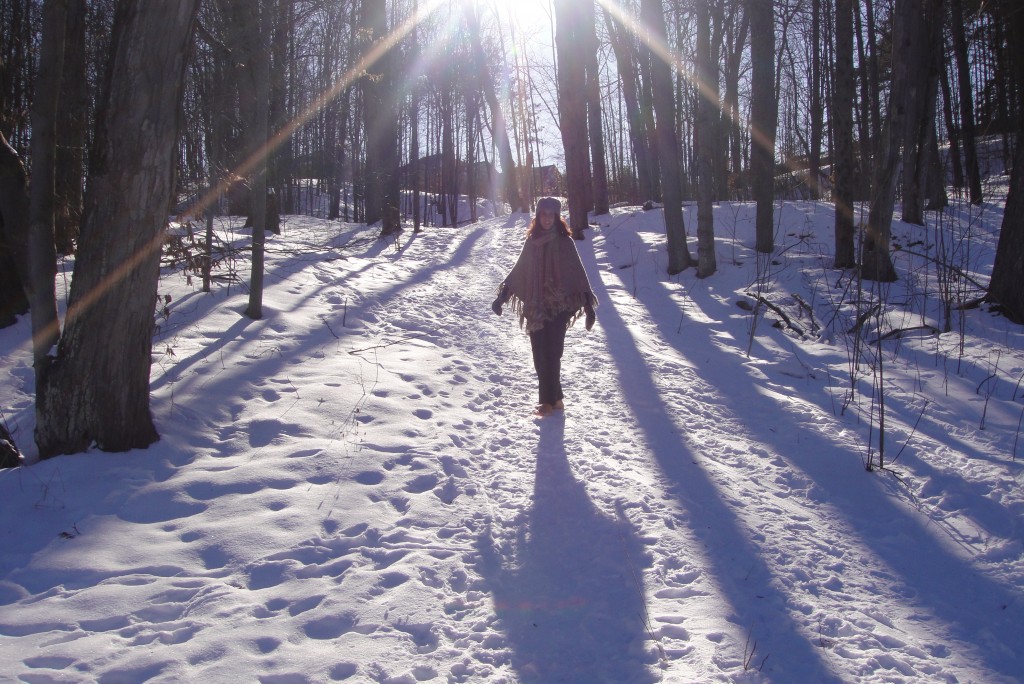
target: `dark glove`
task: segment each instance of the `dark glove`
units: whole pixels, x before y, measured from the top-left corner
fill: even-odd
[[[585,306],[585,327],[587,331],[591,330],[596,320],[596,315],[594,310],[592,306]]]
[[[511,295],[507,285],[502,285],[496,298],[492,303],[491,307],[496,315],[502,315],[502,307],[507,302]]]

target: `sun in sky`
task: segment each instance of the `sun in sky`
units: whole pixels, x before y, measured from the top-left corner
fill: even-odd
[[[551,0],[484,0],[490,3],[502,19],[511,19],[525,27],[534,27],[551,23],[552,16]]]

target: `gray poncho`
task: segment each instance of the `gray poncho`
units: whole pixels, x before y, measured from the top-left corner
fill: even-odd
[[[538,330],[557,314],[566,311],[571,311],[570,325],[579,317],[586,305],[596,306],[596,302],[573,239],[557,230],[551,230],[527,239],[515,265],[504,281],[499,291],[507,287],[508,301],[520,318],[520,325],[525,327],[527,332]]]

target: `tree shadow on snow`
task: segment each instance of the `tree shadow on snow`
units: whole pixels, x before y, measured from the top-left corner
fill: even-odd
[[[522,682],[611,683],[653,682],[657,678],[647,665],[653,658],[645,655],[644,602],[637,582],[647,561],[633,527],[624,518],[613,519],[596,508],[586,493],[585,486],[573,475],[564,444],[564,418],[557,416],[541,421],[533,503],[519,532],[515,550],[497,549],[488,534],[481,539],[482,572],[491,586],[496,612],[513,649],[512,663]]]
[[[678,333],[675,321],[657,320],[662,339],[691,361],[703,380],[716,389],[718,396],[706,398],[723,406],[744,407],[738,418],[744,436],[784,459],[789,473],[805,475],[858,537],[857,542],[892,572],[878,587],[886,601],[898,596],[928,621],[935,617],[945,621],[948,634],[962,641],[959,646],[975,652],[977,661],[1001,675],[1019,677],[1024,650],[1024,633],[1019,628],[1021,588],[1001,586],[965,559],[951,553],[938,537],[922,532],[923,517],[885,492],[863,469],[859,458],[846,453],[825,434],[793,425],[782,403],[749,384],[735,384],[737,356],[722,350],[715,340],[715,330],[703,325],[688,326],[685,335]],[[609,353],[619,370],[622,390],[677,497],[703,524],[693,529],[707,544],[710,567],[736,613],[728,617],[761,641],[753,665],[760,665],[762,654],[769,656],[763,673],[780,681],[837,681],[824,648],[819,647],[790,615],[801,596],[780,589],[781,581],[759,546],[772,544],[772,540],[754,541],[729,502],[701,465],[701,456],[678,429],[672,416],[676,413],[659,389],[624,320],[614,306],[608,305],[599,310]],[[695,287],[689,291],[699,311],[714,311],[714,298]],[[600,278],[590,276],[599,300],[610,303],[612,299]],[[597,274],[593,254],[581,253],[590,274]],[[836,469],[848,469],[849,477],[836,477]],[[998,529],[1007,532],[1005,520]]]
[[[781,591],[761,551],[708,474],[698,464],[699,455],[690,450],[673,417],[675,412],[663,397],[635,340],[598,273],[593,250],[579,250],[598,301],[603,302],[599,315],[610,359],[617,368],[619,385],[638,425],[673,493],[691,516],[694,534],[706,544],[706,571],[720,586],[732,610],[731,614],[719,616],[723,623],[733,623],[739,632],[746,632],[757,649],[753,654],[740,653],[743,644],[735,644],[731,655],[738,668],[747,666],[779,681],[841,682],[824,661],[827,656],[803,635],[790,615],[789,598]],[[749,657],[749,663],[740,663],[740,656]]]

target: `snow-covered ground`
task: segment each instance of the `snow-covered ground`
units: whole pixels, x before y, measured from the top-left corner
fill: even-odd
[[[173,298],[154,345],[152,410],[163,439],[148,450],[119,454],[93,452],[0,472],[0,680],[32,682],[579,682],[1011,682],[1024,680],[1024,500],[1020,435],[1024,341],[1023,329],[982,308],[951,312],[951,332],[935,335],[922,325],[942,328],[939,256],[983,282],[990,269],[1003,205],[948,213],[939,229],[894,224],[901,281],[875,291],[831,269],[833,210],[825,203],[782,203],[776,254],[759,260],[753,251],[753,206],[716,206],[717,274],[667,276],[662,212],[625,207],[598,218],[579,248],[600,304],[595,330],[570,329],[563,368],[567,408],[562,416],[534,419],[535,384],[527,339],[511,316],[495,317],[488,308],[496,286],[518,255],[527,215],[506,216],[381,242],[365,227],[292,216],[269,243],[263,320],[245,318],[247,274],[204,295],[179,273],[165,273],[159,291]],[[31,454],[32,384],[27,320],[0,332],[0,408],[21,447]],[[239,220],[218,225],[224,241],[245,243]],[[759,295],[788,317],[794,327],[773,327],[780,314],[755,304]],[[880,404],[884,405],[884,469],[879,469]],[[953,279],[961,297],[975,296],[976,285]],[[881,311],[848,333],[881,296]]]

